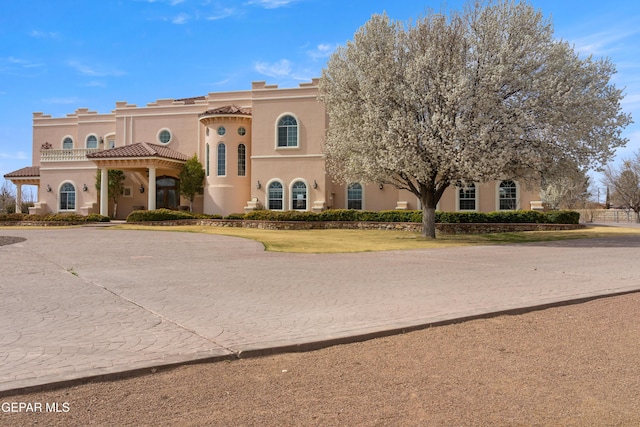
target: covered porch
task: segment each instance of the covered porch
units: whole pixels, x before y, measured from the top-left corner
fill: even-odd
[[[40,178],[40,170],[39,166],[29,166],[9,173],[4,175],[4,178],[10,181],[16,187],[15,208],[15,212],[19,213],[22,209],[22,195],[23,185],[32,185],[37,187],[37,194],[39,194]],[[34,208],[29,208],[30,212]],[[37,202],[38,198],[36,201],[36,206]]]
[[[165,175],[177,175],[187,160],[187,156],[169,148],[155,144],[143,142],[88,154],[87,158],[93,162],[101,172],[100,178],[99,213],[108,217],[109,200],[108,193],[108,170],[121,170],[130,172],[132,179],[140,186],[136,189],[141,195],[147,192],[146,203],[146,209],[151,210],[156,209],[158,205],[157,201],[158,195],[157,180]]]

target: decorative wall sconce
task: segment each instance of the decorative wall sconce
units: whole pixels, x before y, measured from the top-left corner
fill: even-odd
[[[104,140],[103,137],[100,137],[99,139],[99,143],[102,144],[104,144]]]
[[[140,193],[144,193],[145,191],[145,189],[143,185],[140,185],[139,190]]]
[[[83,184],[82,190],[85,192],[88,191],[88,188],[86,184]]]
[[[382,190],[383,190],[384,187],[382,183],[379,184],[379,189]]]
[[[47,192],[51,192],[52,190],[50,185],[48,183],[46,189]]]
[[[313,182],[313,188],[316,189],[318,188],[318,185],[315,179]]]
[[[258,179],[256,186],[257,189],[261,189],[261,185],[262,186],[259,180]]]

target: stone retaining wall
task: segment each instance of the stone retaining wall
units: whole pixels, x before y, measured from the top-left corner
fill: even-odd
[[[186,225],[215,226],[220,227],[240,227],[273,230],[299,230],[322,229],[353,229],[376,230],[397,230],[415,232],[422,232],[422,223],[379,222],[325,221],[255,221],[243,220],[195,219],[189,220],[143,222],[137,224],[159,226]],[[545,231],[570,230],[584,228],[584,224],[555,224],[501,223],[463,223],[459,224],[445,223],[436,223],[436,229],[438,233],[449,234],[474,234],[531,231]]]
[[[170,226],[193,225],[223,227],[239,227],[274,230],[340,229],[385,230],[394,230],[415,232],[420,233],[422,229],[422,223],[388,222],[323,221],[265,221],[243,220],[203,219],[186,219],[182,220],[150,221],[146,222],[128,223],[133,224],[155,226]],[[546,231],[569,230],[584,228],[585,224],[557,224],[513,223],[436,223],[436,233],[451,234],[475,234],[532,231]],[[0,226],[57,226],[90,225],[100,224],[107,227],[109,223],[79,223],[58,221],[54,222],[36,221],[12,221],[10,222],[0,222]]]

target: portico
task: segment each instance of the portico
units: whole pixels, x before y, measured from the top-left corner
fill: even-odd
[[[147,210],[156,210],[157,202],[157,194],[156,181],[159,173],[177,175],[187,159],[186,155],[156,144],[142,142],[89,154],[87,158],[93,162],[101,171],[100,201],[100,214],[108,217],[108,170],[121,170],[131,172],[134,180],[140,184],[139,193],[147,192]]]

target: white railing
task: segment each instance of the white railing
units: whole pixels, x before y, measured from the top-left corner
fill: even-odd
[[[86,155],[92,153],[99,151],[99,149],[91,148],[93,149],[88,149],[47,149],[41,150],[41,162],[74,161],[87,161]]]

